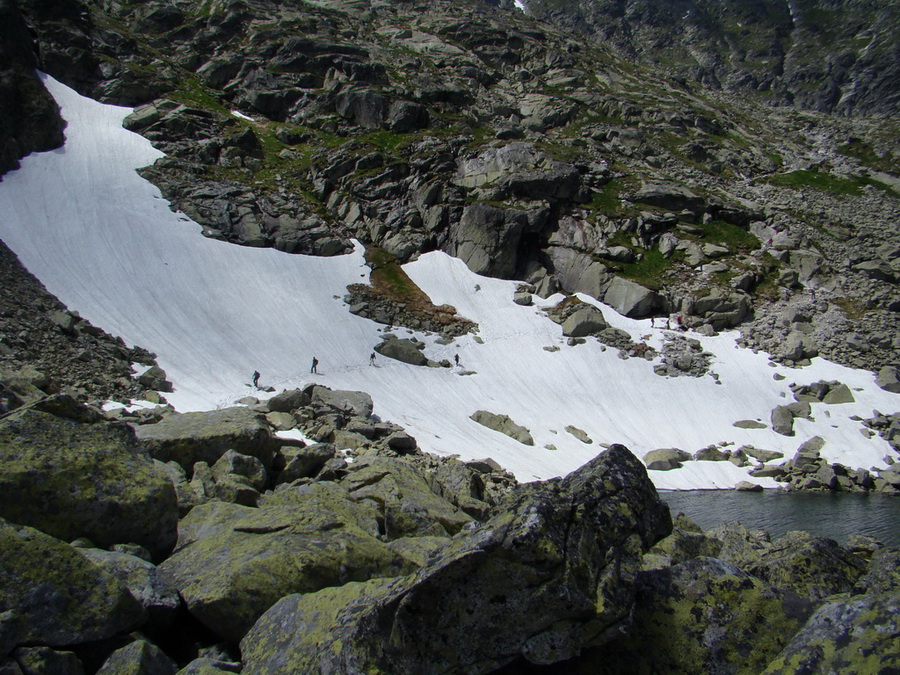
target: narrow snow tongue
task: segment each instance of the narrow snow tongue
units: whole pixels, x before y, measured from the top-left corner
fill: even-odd
[[[585,647],[602,644],[629,618],[634,602],[633,579],[645,550],[672,530],[668,508],[661,502],[641,463],[623,445],[614,446],[568,477],[523,486],[506,510],[477,528],[458,535],[422,568],[408,577],[357,583],[284,597],[260,618],[241,643],[247,673],[340,672],[451,672],[486,673],[519,659],[545,665],[576,656]]]

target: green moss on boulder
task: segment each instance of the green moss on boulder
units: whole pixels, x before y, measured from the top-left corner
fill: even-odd
[[[264,501],[259,509],[215,502],[195,507],[182,522],[181,537],[175,553],[159,567],[173,577],[191,613],[209,628],[227,640],[238,641],[262,613],[283,596],[298,592],[309,593],[324,587],[381,576],[396,576],[412,568],[378,539],[378,513],[371,504],[358,504],[348,499],[346,491],[334,485],[321,483],[283,490]]]
[[[0,422],[0,516],[17,523],[31,526],[66,541],[84,536],[103,548],[120,543],[138,543],[159,557],[171,549],[176,540],[178,511],[175,490],[165,471],[139,449],[129,426],[108,423],[84,424],[30,409]]]
[[[175,461],[189,474],[195,463],[201,461],[213,466],[220,457],[230,450],[259,459],[266,469],[270,469],[278,443],[272,435],[264,415],[244,407],[236,407],[204,412],[195,412],[170,415],[156,424],[135,426],[137,437],[153,458],[164,462]]]
[[[775,659],[761,672],[765,675],[792,675],[796,673],[839,673],[843,675],[855,675],[884,674],[900,672],[900,595],[895,590],[890,593],[868,595],[832,601],[821,607]]]
[[[642,573],[639,579],[632,626],[627,635],[585,655],[573,665],[572,672],[612,674],[651,673],[744,673],[748,675],[760,672],[803,624],[813,611],[813,602],[790,592],[780,590],[751,577],[733,565],[714,558],[699,557],[674,566]]]
[[[61,541],[32,528],[19,526],[0,520],[0,654],[6,654],[17,646],[38,644],[59,647],[105,639],[134,629],[146,619],[144,609],[119,581],[93,564],[76,549]]]

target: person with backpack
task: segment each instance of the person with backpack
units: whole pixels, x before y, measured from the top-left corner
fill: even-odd
[[[252,377],[252,386],[258,389],[259,387],[258,382],[261,375],[258,371],[254,371]]]
[[[319,362],[317,358],[313,357],[311,366],[310,373],[317,373],[317,367]]]

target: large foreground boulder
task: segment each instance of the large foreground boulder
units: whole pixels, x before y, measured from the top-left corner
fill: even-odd
[[[568,672],[601,674],[660,673],[759,673],[779,652],[813,612],[813,602],[794,593],[777,589],[752,577],[733,565],[714,558],[698,557],[677,565],[642,573],[639,577],[633,625],[628,634],[582,656]]]
[[[836,599],[822,606],[764,671],[764,675],[792,675],[796,673],[839,673],[846,675],[886,674],[900,672],[900,649],[897,644],[900,633],[900,594],[895,590],[890,593],[868,595]]]
[[[0,635],[0,657],[19,645],[67,646],[105,639],[136,628],[145,618],[144,610],[119,581],[93,564],[76,549],[63,542],[29,527],[22,527],[0,520]]]
[[[192,615],[221,637],[231,641],[238,641],[261,614],[280,598],[293,593],[310,593],[325,587],[382,576],[392,576],[409,571],[379,537],[379,512],[372,502],[355,503],[349,499],[346,490],[329,482],[286,488],[272,495],[257,508],[214,502],[195,507],[180,524],[178,548],[159,568],[173,578]]]
[[[267,469],[271,466],[277,442],[273,437],[263,415],[246,407],[234,407],[205,412],[193,412],[168,416],[156,424],[135,426],[135,430],[138,438],[153,458],[164,462],[175,461],[189,474],[195,463],[202,461],[212,466],[228,450],[258,458]]]
[[[0,516],[19,524],[31,526],[66,541],[85,536],[95,544],[106,547],[120,543],[137,543],[158,557],[170,551],[176,540],[178,511],[175,490],[165,471],[140,449],[130,428],[124,425],[103,423],[85,424],[34,410],[27,410],[0,422]]]
[[[391,581],[372,581],[283,598],[260,619],[241,643],[246,673],[341,672],[490,672],[521,656],[534,664],[548,664],[572,657],[587,646],[605,642],[633,611],[633,583],[642,552],[672,529],[667,507],[660,501],[641,463],[623,446],[616,445],[568,477],[525,486],[504,511],[477,528],[458,535],[412,576]]]

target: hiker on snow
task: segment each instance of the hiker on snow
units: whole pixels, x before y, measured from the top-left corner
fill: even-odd
[[[313,357],[311,366],[310,373],[317,373],[317,366],[319,362],[316,357]]]
[[[370,355],[369,363],[370,367],[375,365],[376,355],[373,351]]]
[[[257,388],[259,388],[258,382],[260,377],[260,373],[258,371],[254,371],[252,378],[252,385]]]

